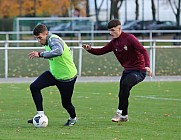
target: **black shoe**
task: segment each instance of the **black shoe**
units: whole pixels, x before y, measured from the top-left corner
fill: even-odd
[[[75,119],[69,118],[65,124],[64,126],[72,126],[76,124],[77,120],[75,117]]]
[[[26,122],[33,124],[33,119],[31,119]]]

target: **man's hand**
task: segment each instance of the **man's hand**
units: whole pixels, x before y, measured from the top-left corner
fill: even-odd
[[[91,50],[91,45],[89,44],[83,44],[82,47],[86,50]]]
[[[32,52],[28,54],[28,55],[30,59],[32,59],[36,57],[39,57],[39,52],[35,51]]]
[[[145,67],[146,70],[149,74],[149,76],[152,76],[152,71],[149,67]]]

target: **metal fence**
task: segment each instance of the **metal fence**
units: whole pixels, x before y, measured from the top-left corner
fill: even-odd
[[[1,40],[0,43],[0,50],[3,50],[4,52],[4,68],[5,78],[8,78],[8,66],[9,68],[8,60],[9,54],[8,56],[8,51],[11,50],[24,50],[41,49],[45,49],[42,47],[21,47],[16,45],[12,46],[10,46],[11,43],[15,44],[24,43],[28,44],[29,43],[37,43],[37,41],[35,40],[10,40],[9,38],[9,34],[16,34],[16,32],[1,32],[0,34],[5,34],[6,36],[6,40]],[[160,46],[157,44],[162,43],[181,43],[181,40],[172,40],[174,39],[168,40],[169,39],[165,40],[152,39],[152,37],[151,35],[149,39],[140,39],[139,41],[142,43],[146,43],[149,45],[145,45],[143,46],[149,50],[150,60],[150,66],[153,72],[153,76],[155,76],[155,70],[156,58],[155,60],[156,53],[156,49],[159,48],[163,49],[167,48],[171,49],[176,48],[181,48],[181,46],[179,45],[165,45]],[[72,46],[69,45],[72,51],[72,54],[74,54],[74,50],[78,49],[79,54],[78,61],[78,75],[81,76],[82,68],[82,46],[83,43],[92,43],[92,44],[100,42],[105,43],[111,41],[109,40],[97,40],[93,39],[89,40],[82,40],[81,38],[81,34],[80,34],[78,39],[76,40],[65,40],[66,43],[72,43],[77,44]],[[93,47],[103,47],[101,46],[97,46],[93,45]],[[30,33],[29,31],[28,33]],[[78,33],[80,33],[79,31]],[[152,32],[151,33],[152,35]]]

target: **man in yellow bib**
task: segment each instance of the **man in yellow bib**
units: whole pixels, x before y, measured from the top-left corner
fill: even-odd
[[[77,121],[76,115],[75,108],[72,103],[71,99],[73,94],[74,86],[77,76],[77,70],[72,57],[70,49],[64,41],[58,36],[49,32],[46,26],[42,24],[39,24],[34,28],[33,33],[34,37],[36,38],[41,45],[45,47],[45,51],[40,52],[36,51],[34,51],[28,54],[30,59],[37,58],[41,58],[48,59],[50,67],[50,69],[46,71],[42,74],[32,83],[31,82],[30,88],[32,95],[37,111],[38,114],[44,114],[43,105],[43,98],[41,92],[41,90],[47,87],[55,85],[58,89],[60,93],[62,102],[62,106],[66,109],[70,116],[70,117],[64,126],[70,126],[74,125]],[[32,119],[27,121],[29,122],[27,123],[33,123]]]

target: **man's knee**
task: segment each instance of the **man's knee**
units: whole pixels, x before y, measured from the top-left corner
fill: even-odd
[[[32,92],[32,94],[34,90],[35,91],[40,90],[37,85],[36,85],[34,82],[30,84],[30,89]]]
[[[62,103],[63,108],[67,109],[66,110],[70,108],[70,105],[65,103]]]
[[[137,75],[135,74],[130,74],[129,76],[128,74],[122,82],[122,86],[124,87],[128,87],[133,86],[137,83]]]

